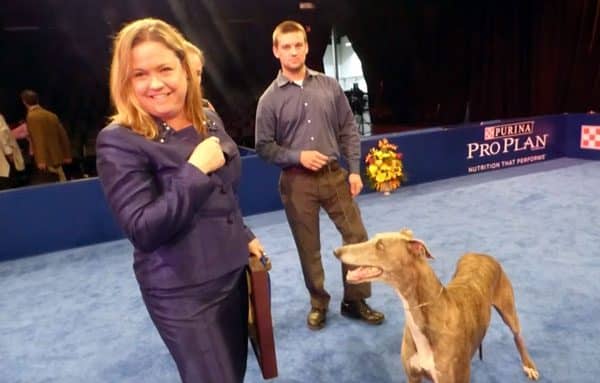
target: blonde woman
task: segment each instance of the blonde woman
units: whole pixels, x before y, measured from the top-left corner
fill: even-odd
[[[148,312],[175,361],[183,382],[242,382],[245,374],[247,353],[247,290],[244,272],[249,253],[261,256],[263,249],[260,243],[244,225],[236,191],[241,173],[241,162],[237,146],[225,132],[222,122],[216,114],[201,107],[202,96],[197,77],[185,52],[185,40],[175,28],[162,21],[154,19],[141,19],[126,25],[115,38],[110,78],[111,97],[116,111],[109,125],[101,131],[97,139],[97,169],[107,200],[117,220],[134,247],[134,270]]]
[[[198,47],[191,43],[192,42],[187,41],[185,45],[186,54],[188,55],[192,69],[197,72],[200,84],[202,80],[203,68],[205,63],[205,59],[204,54]],[[202,98],[203,107],[208,108],[214,112],[216,112],[214,107],[207,98]]]

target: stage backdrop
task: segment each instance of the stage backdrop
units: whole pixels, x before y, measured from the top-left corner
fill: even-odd
[[[600,115],[570,115],[566,114],[438,127],[395,134],[385,135],[402,153],[407,179],[405,185],[409,185],[515,166],[520,166],[564,156],[600,160]],[[22,188],[0,192],[0,208],[2,212],[0,223],[3,245],[0,249],[0,261],[119,239],[123,236],[109,211],[97,177],[65,183]],[[277,189],[279,169],[262,161],[249,148],[241,148],[243,168],[240,195],[240,202],[244,215],[248,215],[280,209],[281,205]],[[363,155],[384,136],[371,136],[361,142]],[[364,192],[373,191],[368,188]],[[364,162],[362,170],[364,176]]]

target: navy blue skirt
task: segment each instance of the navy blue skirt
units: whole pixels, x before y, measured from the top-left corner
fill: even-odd
[[[142,291],[142,295],[150,316],[174,359],[183,383],[216,383],[243,382],[246,369],[248,346],[248,300],[247,281],[243,267],[214,280],[198,285],[175,289],[154,289]]]

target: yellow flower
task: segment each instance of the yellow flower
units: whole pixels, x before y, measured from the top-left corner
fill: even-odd
[[[402,153],[396,153],[397,146],[390,143],[385,138],[378,141],[378,146],[370,149],[369,153],[364,157],[367,164],[366,173],[371,185],[375,190],[384,192],[393,190],[399,187],[403,178],[403,174]]]
[[[378,166],[374,164],[372,166],[371,164],[368,168],[369,177],[373,177],[377,174],[378,168]]]

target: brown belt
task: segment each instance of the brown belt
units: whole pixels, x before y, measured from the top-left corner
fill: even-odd
[[[311,175],[320,175],[339,170],[341,167],[337,161],[334,160],[329,162],[319,169],[320,170],[313,171],[302,166],[298,165],[287,167],[283,169],[283,172],[289,173],[293,173]]]

